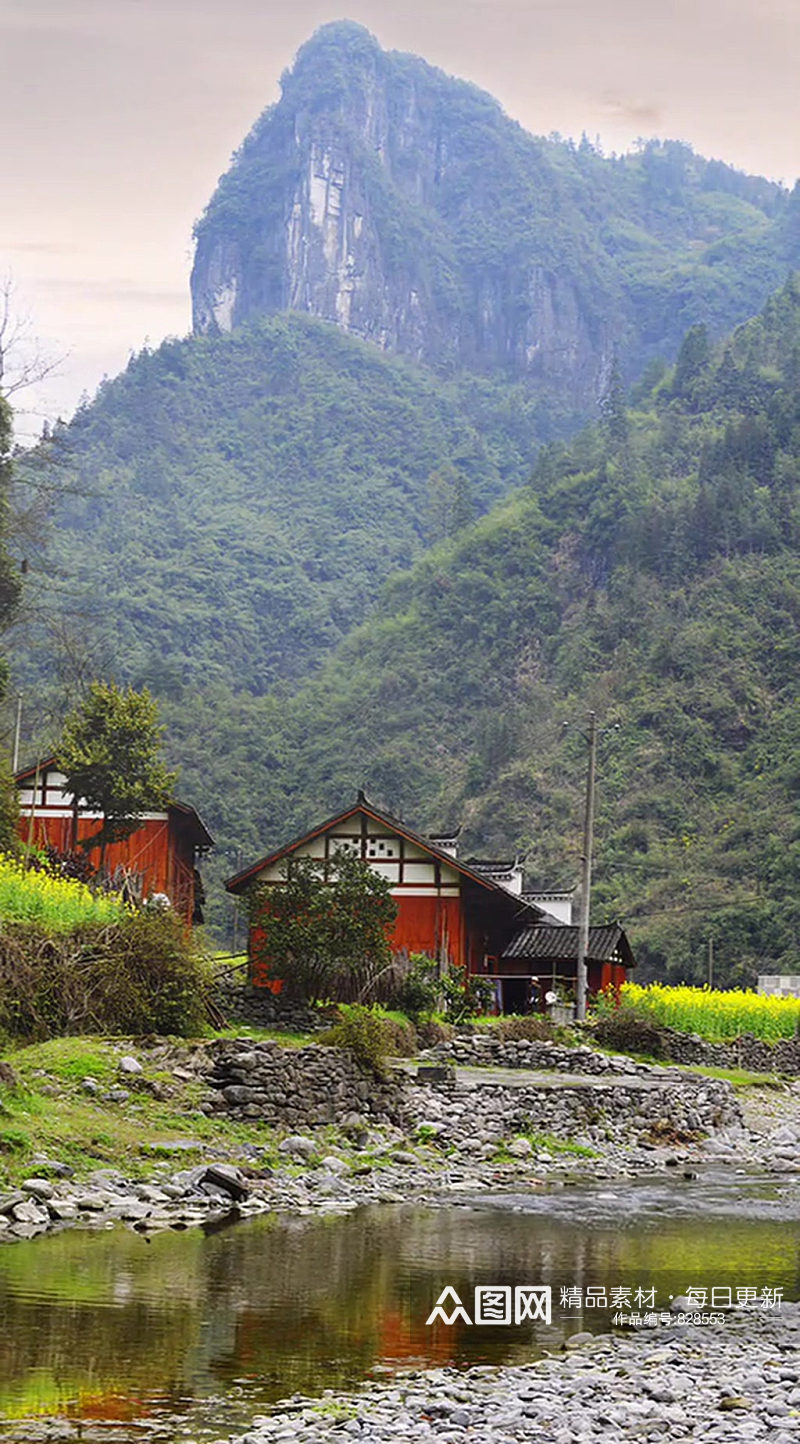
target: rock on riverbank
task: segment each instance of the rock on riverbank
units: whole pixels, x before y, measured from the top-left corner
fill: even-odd
[[[581,1336],[583,1345],[523,1367],[444,1369],[402,1375],[390,1384],[369,1384],[357,1393],[335,1394],[330,1390],[319,1400],[296,1397],[257,1419],[235,1444],[270,1444],[291,1439],[296,1444],[326,1444],[330,1441],[361,1438],[375,1444],[437,1440],[438,1444],[597,1444],[621,1440],[702,1439],[705,1444],[742,1444],[746,1441],[793,1444],[800,1440],[800,1305],[784,1304],[779,1311],[748,1310],[726,1316],[724,1324],[668,1325],[623,1336]]]

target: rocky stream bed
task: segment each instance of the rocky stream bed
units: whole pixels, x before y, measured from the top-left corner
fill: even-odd
[[[394,1084],[353,1094],[348,1064],[328,1056],[335,1118],[289,1127],[303,1120],[303,1050],[294,1050],[284,1073],[287,1117],[268,1144],[213,1145],[188,1136],[161,1145],[144,1179],[107,1167],[78,1179],[52,1155],[34,1161],[30,1176],[0,1198],[0,1240],[8,1243],[78,1226],[94,1230],[124,1227],[147,1236],[271,1212],[283,1216],[347,1215],[364,1205],[409,1202],[437,1207],[483,1200],[489,1207],[561,1195],[592,1211],[592,1186],[656,1178],[695,1179],[708,1169],[742,1181],[755,1172],[779,1180],[800,1173],[800,1082],[735,1094],[728,1083],[577,1049],[532,1052],[523,1047],[484,1068],[460,1065],[438,1081],[398,1074]],[[674,1320],[612,1334],[571,1334],[561,1352],[529,1364],[407,1370],[348,1391],[289,1398],[257,1416],[244,1433],[227,1435],[248,1444],[287,1440],[317,1444],[352,1438],[474,1444],[587,1444],[590,1440],[687,1438],[713,1441],[800,1440],[800,1310],[786,1301],[777,1309],[724,1310],[721,1322]],[[257,1081],[283,1062],[273,1047],[241,1041],[215,1051],[171,1058],[176,1074],[205,1077],[209,1087],[202,1115],[212,1117],[226,1108],[256,1110]],[[54,1419],[8,1435],[18,1441],[92,1437],[92,1427]],[[121,1056],[119,1090],[156,1061],[163,1068],[164,1051]],[[136,1437],[189,1439],[192,1435],[143,1421]]]
[[[784,1304],[780,1312],[742,1311],[714,1324],[676,1323],[630,1335],[572,1335],[563,1354],[520,1367],[427,1370],[342,1396],[329,1393],[321,1400],[295,1398],[256,1420],[238,1444],[275,1444],[292,1439],[297,1444],[329,1444],[333,1440],[364,1439],[373,1444],[435,1440],[439,1444],[535,1444],[587,1444],[591,1441],[691,1439],[723,1444],[762,1439],[773,1444],[794,1444],[800,1437],[800,1306]]]

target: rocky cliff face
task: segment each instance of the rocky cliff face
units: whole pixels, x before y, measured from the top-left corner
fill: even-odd
[[[294,68],[283,79],[282,99],[256,122],[198,225],[192,288],[194,327],[199,333],[226,330],[257,315],[292,308],[309,312],[381,346],[441,369],[502,370],[552,386],[572,403],[601,393],[616,348],[633,372],[651,352],[671,350],[686,325],[700,318],[724,326],[758,306],[762,288],[779,280],[784,262],[746,282],[716,318],[719,284],[703,271],[703,240],[720,242],[719,214],[712,234],[702,207],[687,205],[688,193],[702,195],[706,166],[685,147],[652,150],[672,190],[667,194],[656,164],[605,161],[589,148],[535,140],[510,121],[491,98],[409,56],[385,53],[362,27],[344,23],[324,27],[300,50]],[[763,190],[736,201],[751,226],[765,232],[781,199],[777,189],[759,181]],[[735,174],[722,167],[724,188]],[[679,296],[671,303],[671,276]]]

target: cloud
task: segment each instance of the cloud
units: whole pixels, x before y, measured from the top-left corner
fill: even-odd
[[[38,281],[40,291],[46,291],[63,299],[73,297],[89,303],[106,303],[110,301],[120,305],[186,305],[186,288],[170,288],[160,289],[143,286],[132,277],[118,277],[112,276],[100,279],[45,276]]]
[[[660,107],[642,100],[638,101],[607,92],[602,97],[602,107],[611,119],[629,124],[657,129],[665,125],[665,115]]]
[[[11,243],[7,249],[12,253],[55,256],[56,255],[75,255],[80,253],[81,248],[72,243],[64,242],[52,242],[24,241]]]

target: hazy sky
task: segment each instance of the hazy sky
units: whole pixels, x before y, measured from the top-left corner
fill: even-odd
[[[800,0],[536,0],[292,0],[14,0],[0,0],[0,59],[4,121],[0,271],[13,274],[19,305],[48,353],[66,355],[59,375],[27,400],[34,413],[69,413],[82,391],[125,365],[132,349],[188,330],[191,229],[234,150],[262,109],[277,98],[279,77],[300,45],[321,22],[347,17],[365,23],[386,47],[412,51],[494,93],[511,116],[536,133],[599,136],[606,149],[626,149],[639,135],[687,139],[700,152],[793,184],[800,173]],[[18,428],[28,434],[36,423],[32,414]]]

